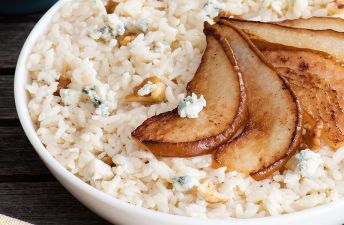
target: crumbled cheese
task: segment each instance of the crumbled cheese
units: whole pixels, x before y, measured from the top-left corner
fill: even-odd
[[[106,100],[107,96],[109,92],[109,85],[105,83],[102,83],[98,81],[94,84],[94,88],[96,92],[100,99]]]
[[[306,178],[317,178],[321,176],[323,174],[324,170],[324,162],[319,153],[316,153],[310,150],[302,150],[300,153],[296,154],[295,158],[299,161],[298,162],[297,167],[300,172],[301,175]]]
[[[102,38],[104,40],[108,41],[119,36],[124,34],[126,30],[126,22],[121,20],[120,19],[116,14],[109,14],[105,16],[104,17],[104,26],[103,26],[98,30],[97,34],[93,34],[92,36],[96,39]]]
[[[71,89],[60,89],[60,94],[62,103],[65,105],[72,106],[76,106],[80,100],[81,94],[79,91]]]
[[[198,115],[203,109],[206,105],[206,101],[203,96],[202,94],[198,100],[196,93],[195,95],[193,92],[191,96],[188,96],[178,103],[178,113],[180,117],[185,118],[185,117],[190,118],[198,118]]]
[[[203,9],[205,12],[207,17],[209,17],[211,19],[217,16],[222,9],[226,7],[225,6],[222,0],[209,0],[204,4]]]
[[[124,21],[120,20],[118,16],[115,14],[110,14],[106,16],[105,16],[104,20],[105,24],[111,28],[111,34],[116,37],[125,33],[126,29],[126,24]]]
[[[140,96],[145,96],[151,94],[157,87],[157,85],[149,81],[144,85],[144,86],[137,91],[137,94]]]
[[[107,102],[105,102],[103,103],[96,108],[95,113],[95,114],[99,115],[103,115],[104,116],[109,115],[112,107],[112,105]]]
[[[114,175],[112,171],[110,166],[98,159],[95,158],[87,164],[80,172],[80,175],[84,177],[87,181],[92,181],[101,180],[99,179],[107,180],[111,179]]]
[[[89,98],[92,103],[97,107],[98,107],[102,104],[102,100],[101,99],[97,94],[94,88],[86,86],[86,87],[83,88],[82,91],[84,94],[88,95]]]
[[[101,35],[100,37],[99,35],[99,39],[102,35],[103,37],[106,36],[111,36],[112,34],[112,28],[107,25],[105,25],[99,29],[99,31]]]
[[[132,25],[137,29],[142,32],[145,33],[148,31],[148,26],[150,22],[148,19],[141,19],[134,21]]]
[[[95,114],[105,116],[109,115],[115,106],[116,105],[112,102],[103,100],[99,95],[100,95],[104,98],[106,94],[105,91],[105,87],[101,88],[102,86],[100,85],[98,89],[100,90],[96,91],[94,88],[87,86],[82,89],[82,92],[88,96],[90,101],[96,106]]]
[[[184,175],[186,176],[181,176],[173,178],[172,180],[173,188],[177,191],[181,192],[185,192],[193,188],[193,187],[198,185],[199,183],[197,179],[188,175]]]

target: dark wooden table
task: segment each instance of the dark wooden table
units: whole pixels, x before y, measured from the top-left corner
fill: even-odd
[[[13,92],[13,84],[15,67],[18,56],[24,42],[30,31],[42,15],[42,13],[33,15],[11,17],[7,16],[0,16],[0,214],[4,214],[39,225],[108,225],[108,223],[94,214],[80,203],[61,186],[43,164],[23,132],[16,113]]]

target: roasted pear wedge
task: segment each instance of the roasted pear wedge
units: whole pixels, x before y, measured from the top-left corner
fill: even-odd
[[[225,166],[230,170],[234,170],[252,176],[255,180],[260,180],[269,176],[274,172],[282,168],[289,159],[293,156],[297,149],[301,139],[302,117],[302,111],[298,100],[289,86],[288,82],[282,79],[271,65],[267,62],[259,51],[244,33],[244,32],[230,24],[228,26],[222,25],[207,25],[206,28],[213,31],[215,35],[217,35],[227,40],[229,45],[232,49],[243,77],[245,84],[247,96],[249,113],[249,118],[247,124],[242,133],[233,140],[218,148],[214,154],[214,167],[220,167]]]
[[[298,28],[310,29],[315,30],[333,30],[339,32],[344,32],[344,20],[340,18],[328,17],[312,17],[307,19],[303,19],[287,20],[276,23],[283,26]]]
[[[296,94],[300,100],[304,110],[308,114],[307,119],[308,124],[323,123],[323,129],[322,136],[331,147],[336,149],[344,145],[344,112],[342,107],[344,106],[344,66],[334,58],[325,53],[308,49],[303,49],[285,46],[271,43],[260,40],[253,40],[254,44],[259,48],[269,62],[273,64],[280,74],[288,80]]]
[[[207,43],[207,47],[205,51],[200,65],[194,77],[187,86],[187,94],[196,93],[198,96],[203,95],[207,102],[207,106],[200,112],[197,119],[180,118],[176,109],[150,118],[132,132],[132,137],[140,142],[148,148],[155,156],[164,157],[190,157],[209,153],[215,148],[229,140],[246,122],[248,113],[244,83],[233,55],[227,55],[223,47],[223,40],[217,40],[212,34],[206,35]]]
[[[287,27],[276,24],[270,23],[266,23],[250,21],[238,20],[220,17],[215,19],[221,24],[232,24],[238,27],[244,31],[251,39],[261,39],[270,42],[294,47],[311,49],[325,52],[335,57],[340,60],[344,60],[344,33],[337,32],[332,30],[313,30]]]

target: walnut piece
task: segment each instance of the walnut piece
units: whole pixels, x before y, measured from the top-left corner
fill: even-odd
[[[300,145],[300,149],[310,148],[311,149],[314,151],[318,151],[321,146],[321,138],[324,126],[324,125],[322,121],[313,121],[306,115],[305,114],[304,133],[303,131],[302,141]]]
[[[156,103],[163,102],[165,99],[165,94],[166,86],[158,77],[154,76],[153,76],[146,79],[138,86],[134,88],[133,94],[129,95],[125,98],[127,102],[132,102],[151,103]],[[149,82],[150,82],[156,85],[156,86],[152,91],[150,94],[143,96],[138,95],[138,91],[145,86]]]
[[[59,79],[58,81],[59,83],[57,89],[54,93],[55,96],[60,96],[60,91],[61,89],[65,89],[71,82],[70,76],[69,78],[67,75],[63,74],[61,74]]]
[[[119,3],[119,2],[112,0],[108,0],[106,6],[105,5],[106,11],[109,15],[110,14],[114,13],[114,12],[116,8]]]
[[[129,32],[125,32],[125,33],[117,38],[117,40],[120,46],[126,46],[137,37],[138,34],[136,33]]]
[[[215,188],[215,187],[211,182],[207,181],[206,181],[198,187],[197,192],[198,190],[198,195],[205,200],[210,203],[224,203],[228,201],[229,199],[229,197],[223,194],[218,192]]]

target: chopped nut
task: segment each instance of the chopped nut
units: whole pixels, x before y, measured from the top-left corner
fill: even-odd
[[[172,51],[180,47],[180,45],[179,41],[173,41],[171,44],[171,49]]]
[[[121,47],[122,46],[126,46],[137,37],[138,34],[130,32],[125,32],[125,33],[117,38],[117,40]]]
[[[344,1],[343,0],[339,0],[337,1],[338,9],[339,9],[343,10],[344,8]]]
[[[103,157],[102,160],[102,161],[110,166],[114,166],[114,164],[112,160],[112,158],[107,155]]]
[[[66,76],[65,74],[61,74],[59,79],[58,81],[59,83],[57,89],[54,93],[55,96],[60,96],[60,91],[61,89],[65,89],[71,82],[71,81],[70,77]]]
[[[166,86],[158,77],[154,76],[144,80],[140,85],[134,88],[134,93],[126,97],[126,101],[129,102],[133,102],[152,103],[156,103],[161,102],[165,100],[165,94]],[[155,84],[155,88],[148,94],[143,96],[138,95],[139,90],[149,83],[150,82],[153,84]]]
[[[106,11],[109,15],[110,14],[114,13],[115,9],[119,3],[119,2],[112,0],[108,0],[106,6]]]
[[[317,151],[321,146],[321,139],[323,128],[323,122],[321,121],[312,121],[312,119],[307,115],[305,115],[305,121],[306,121],[304,125],[305,132],[303,134],[302,141],[299,147],[301,148],[299,149],[309,148],[313,150],[313,151]]]
[[[223,203],[228,201],[229,199],[229,197],[223,194],[216,191],[214,186],[211,182],[207,181],[205,182],[199,186],[197,190],[200,197],[201,197],[205,200],[210,203]]]
[[[101,153],[97,156],[98,158],[98,159],[102,160],[102,161],[110,166],[114,166],[115,164],[113,162],[111,157],[106,154],[108,153],[103,152]]]
[[[219,17],[231,17],[233,14],[228,11],[221,11],[218,16]]]
[[[343,2],[339,1],[338,2],[334,2],[330,3],[326,6],[327,11],[328,9],[328,14],[330,15],[334,15],[343,13],[344,9],[343,6]]]

